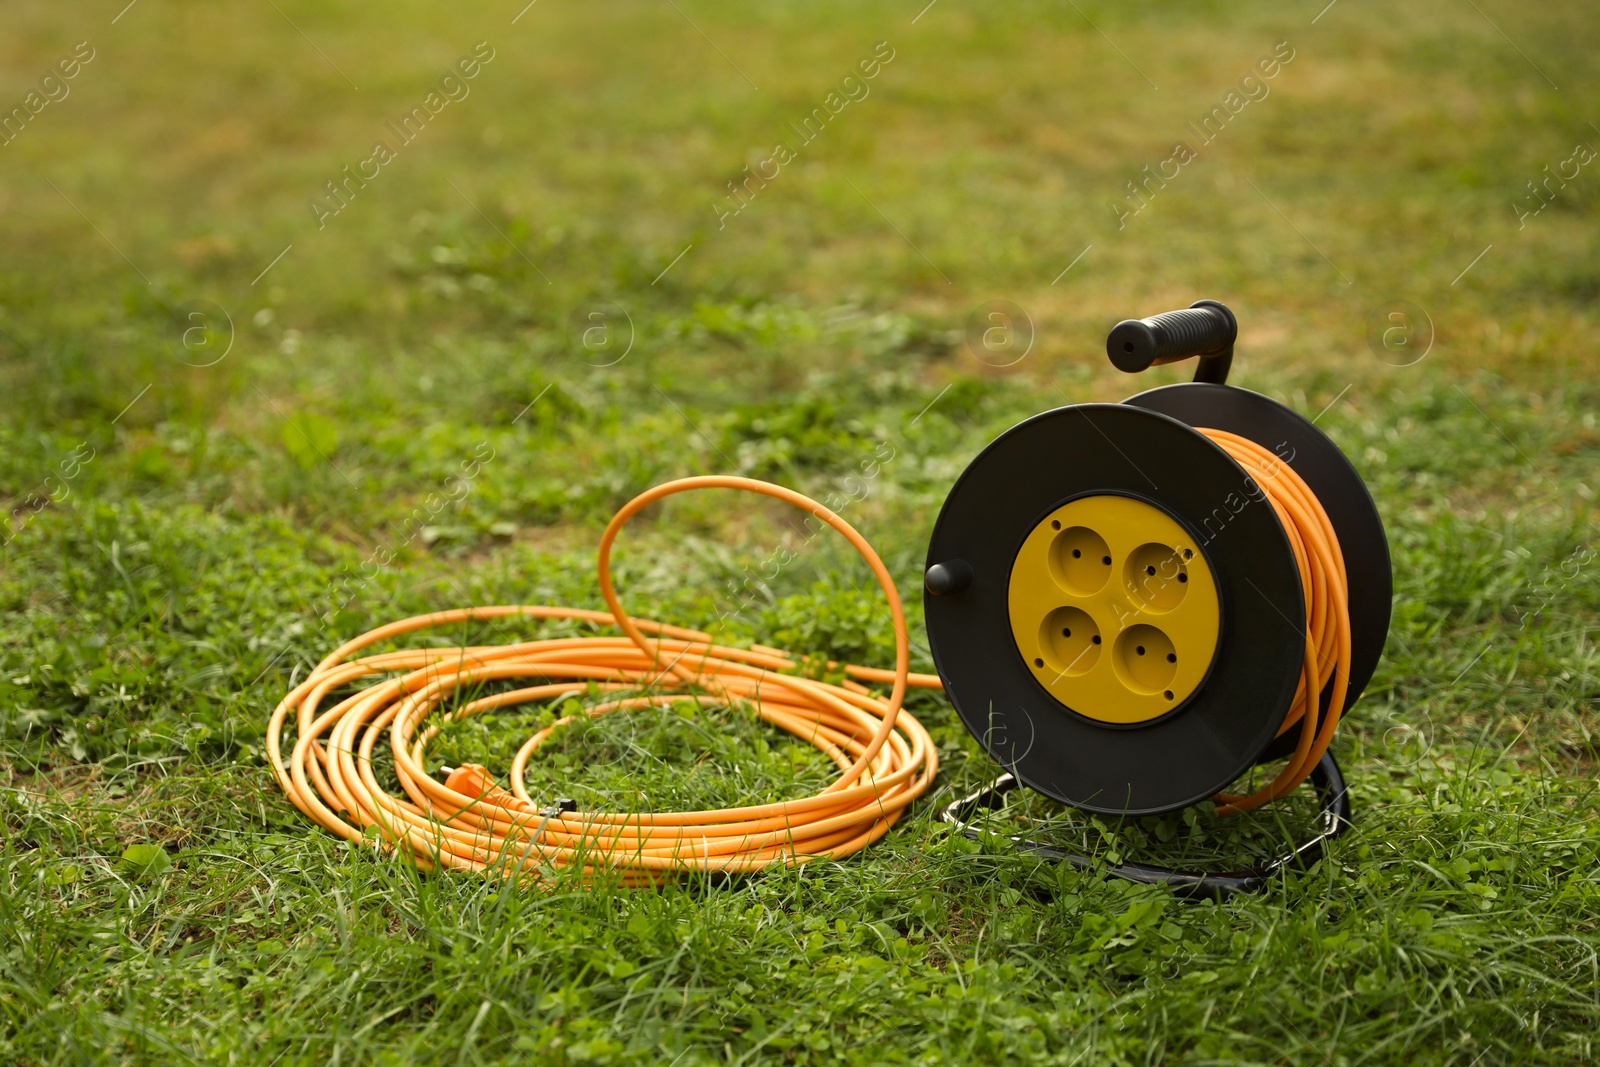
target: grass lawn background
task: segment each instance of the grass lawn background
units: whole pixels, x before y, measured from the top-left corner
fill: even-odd
[[[1596,797],[1600,256],[1600,145],[1600,24],[1584,3],[1005,4],[399,3],[375,9],[115,1],[65,6],[27,0],[0,10],[0,109],[25,108],[0,156],[0,490],[12,515],[0,567],[0,1061],[20,1063],[966,1062],[1527,1064],[1591,1061],[1600,1017],[1600,797]],[[653,891],[518,890],[477,878],[424,876],[316,829],[280,796],[261,758],[264,722],[285,689],[336,644],[390,618],[474,602],[598,605],[591,547],[614,507],[667,477],[736,471],[838,498],[902,581],[919,647],[921,554],[945,490],[982,445],[1021,417],[1188,377],[1183,366],[1126,377],[1103,358],[1108,325],[1204,297],[1224,299],[1242,322],[1233,380],[1313,415],[1367,478],[1392,540],[1397,596],[1386,658],[1335,744],[1353,788],[1358,824],[1319,865],[1259,897],[1201,906],[952,837],[931,820],[934,807],[998,773],[937,695],[912,699],[942,750],[939,788],[879,844],[841,863]],[[734,710],[602,720],[533,768],[532,793],[667,807],[803,794],[829,779],[823,759]],[[619,581],[635,612],[707,626],[790,528],[781,508],[709,493],[656,509],[624,536]],[[731,624],[731,636],[878,665],[893,648],[863,567],[820,538]],[[1230,822],[1201,809],[1153,820],[1086,819],[1031,802],[1056,837],[1101,856],[1248,863],[1296,827],[1297,805]],[[439,759],[479,758],[503,775],[518,741],[556,709],[530,708],[447,730]],[[1011,365],[969,340],[991,301],[1014,304],[1028,354]],[[488,59],[408,144],[389,131],[475,49]],[[1192,129],[1273,52],[1292,56],[1208,144]],[[875,55],[880,69],[808,144],[794,128]],[[333,215],[327,188],[383,139],[396,154]],[[793,157],[734,214],[730,191],[783,142]],[[91,55],[34,115],[27,94],[74,52]],[[1120,211],[1181,141],[1196,157]],[[440,640],[508,640],[532,625],[440,634]],[[1408,347],[1376,343],[1403,301]]]

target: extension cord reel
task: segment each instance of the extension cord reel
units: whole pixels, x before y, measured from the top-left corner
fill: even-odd
[[[1322,796],[1321,834],[1260,870],[1222,875],[1123,863],[1109,873],[1214,894],[1262,887],[1283,864],[1311,858],[1348,823],[1349,805],[1328,744],[1339,716],[1358,698],[1381,653],[1389,620],[1390,574],[1385,534],[1369,495],[1343,454],[1307,420],[1264,396],[1225,385],[1237,325],[1225,306],[1204,300],[1192,308],[1117,325],[1107,343],[1113,362],[1127,372],[1199,355],[1197,382],[1146,391],[1121,404],[1074,404],[1027,419],[987,445],[952,488],[932,534],[925,577],[927,628],[939,676],[912,674],[903,608],[892,576],[866,540],[832,510],[789,488],[737,476],[679,478],[641,493],[617,512],[599,541],[598,580],[607,611],[531,604],[458,608],[391,622],[336,647],[277,704],[267,727],[267,754],[275,779],[298,809],[336,835],[436,867],[546,882],[562,867],[644,886],[689,873],[738,873],[849,855],[877,841],[933,783],[939,759],[929,732],[901,706],[908,687],[944,688],[970,731],[1009,773],[938,813],[971,837],[975,810],[999,805],[1019,783],[1082,810],[1126,816],[1164,812],[1216,797],[1221,811],[1241,811],[1286,794],[1309,777]],[[610,555],[622,527],[643,509],[673,494],[712,489],[751,491],[802,509],[846,538],[874,572],[894,628],[894,669],[835,664],[845,677],[834,683],[798,674],[803,657],[763,645],[725,647],[712,634],[629,616],[611,580]],[[841,771],[832,784],[812,796],[709,811],[596,811],[528,793],[523,773],[552,733],[582,719],[669,706],[675,700],[752,706],[762,719],[818,747]],[[481,712],[571,698],[586,706],[533,733],[514,756],[507,790],[479,763],[429,770],[427,749],[444,725]],[[396,643],[430,628],[519,617],[589,623],[621,634],[460,646]],[[1243,797],[1218,793],[1254,764],[1286,757],[1287,766],[1267,788]],[[1091,860],[1018,837],[1028,851],[1088,868]],[[378,748],[387,750],[400,795],[379,780]]]
[[[1285,863],[1308,862],[1349,823],[1349,800],[1328,743],[1338,718],[1358,700],[1382,653],[1390,617],[1392,580],[1387,541],[1373,500],[1346,456],[1311,421],[1267,396],[1225,384],[1238,326],[1231,311],[1216,301],[1119,324],[1108,335],[1107,354],[1125,372],[1199,356],[1195,381],[1144,391],[1119,404],[1072,404],[1031,417],[1003,433],[979,453],[953,486],[930,537],[924,600],[929,642],[944,689],[971,733],[1007,772],[987,788],[947,806],[940,816],[975,837],[970,818],[1020,784],[1067,805],[1106,816],[1168,813],[1215,797],[1223,812],[1241,811],[1285,794],[1308,777],[1320,795],[1319,834],[1260,870],[1219,874],[1125,863],[1111,873],[1212,894],[1259,888]],[[1221,792],[1253,766],[1288,757],[1289,765],[1269,788],[1242,798]],[[1028,851],[1088,867],[1089,859],[1017,837]]]

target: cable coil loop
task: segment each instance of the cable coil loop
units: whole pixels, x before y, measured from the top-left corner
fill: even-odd
[[[1230,455],[1263,490],[1290,541],[1301,577],[1306,611],[1306,649],[1299,687],[1277,736],[1282,736],[1298,723],[1301,727],[1296,746],[1285,767],[1272,782],[1250,795],[1217,794],[1218,812],[1228,815],[1245,811],[1288,794],[1308,778],[1326,753],[1345,704],[1350,674],[1352,642],[1345,563],[1334,528],[1321,503],[1299,474],[1259,443],[1226,431],[1200,427],[1200,431]],[[1332,678],[1332,691],[1327,711],[1319,724],[1320,696]]]
[[[878,840],[931,784],[939,762],[927,730],[901,706],[908,686],[939,688],[938,676],[911,674],[903,607],[891,575],[869,543],[837,514],[798,492],[754,479],[718,476],[681,479],[656,486],[630,501],[612,519],[599,542],[598,581],[609,612],[549,606],[495,606],[436,612],[390,623],[351,640],[332,652],[278,704],[268,725],[267,748],[275,779],[298,808],[327,829],[355,842],[372,833],[378,847],[407,855],[421,867],[488,871],[514,877],[540,877],[544,867],[580,867],[585,877],[609,869],[625,884],[646,884],[689,871],[742,871],[846,856]],[[887,600],[897,647],[893,671],[847,665],[839,686],[795,675],[798,657],[767,646],[728,648],[702,632],[631,617],[621,605],[611,577],[610,554],[621,527],[644,507],[678,492],[724,487],[767,495],[805,510],[842,534],[870,566]],[[567,801],[541,809],[522,782],[528,761],[554,732],[585,717],[669,704],[685,699],[716,706],[737,702],[753,705],[760,718],[816,746],[840,768],[840,776],[822,792],[805,798],[722,810],[673,812],[579,812]],[[495,708],[583,695],[591,688],[618,695],[536,732],[512,760],[510,791],[497,787],[483,766],[465,764],[440,784],[425,769],[426,747],[444,725]],[[619,628],[624,636],[547,639],[496,646],[423,647],[351,658],[365,648],[430,627],[511,616],[585,621]],[[390,794],[376,779],[374,749],[386,735],[404,798]],[[538,679],[536,684],[447,706],[470,686],[509,679]],[[333,693],[372,678],[383,679],[323,707]],[[286,759],[283,753],[285,727],[292,722],[296,739]],[[891,685],[886,699],[861,683]]]

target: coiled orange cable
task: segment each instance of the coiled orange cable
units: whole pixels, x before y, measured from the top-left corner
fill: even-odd
[[[1278,736],[1300,724],[1297,745],[1286,766],[1271,783],[1249,795],[1217,794],[1218,813],[1231,814],[1248,810],[1289,793],[1308,777],[1328,748],[1342,712],[1348,690],[1352,646],[1348,602],[1348,582],[1342,553],[1333,525],[1315,495],[1298,474],[1263,445],[1226,431],[1201,427],[1201,431],[1240,464],[1262,490],[1288,536],[1301,577],[1306,613],[1306,650],[1298,689]],[[1319,697],[1331,676],[1333,683],[1327,716],[1319,723]]]
[[[419,865],[538,877],[546,866],[613,870],[623,884],[643,884],[688,871],[744,871],[848,855],[879,839],[930,785],[938,769],[937,754],[927,730],[901,707],[907,686],[942,688],[938,676],[911,674],[903,608],[892,578],[871,545],[837,514],[802,494],[751,478],[715,476],[679,479],[650,489],[620,509],[601,536],[598,557],[599,588],[610,612],[543,606],[498,606],[444,611],[397,621],[359,636],[330,653],[273,711],[266,737],[274,777],[300,811],[341,836],[409,854]],[[795,656],[763,645],[744,649],[716,645],[709,634],[630,617],[620,604],[610,576],[610,553],[620,529],[641,509],[672,494],[706,488],[732,488],[771,496],[807,511],[845,536],[871,568],[888,602],[897,648],[893,671],[845,664],[842,686],[793,675]],[[762,719],[814,744],[841,768],[840,778],[820,793],[803,799],[712,811],[607,813],[539,809],[522,782],[528,760],[555,731],[578,720],[572,715],[532,735],[512,760],[510,792],[496,786],[483,766],[466,764],[440,785],[424,769],[426,748],[443,724],[494,708],[581,694],[593,686],[604,692],[655,691],[606,701],[585,710],[588,717],[690,699],[707,705],[749,701]],[[1300,477],[1263,446],[1224,430],[1200,429],[1251,474],[1287,532],[1306,594],[1306,651],[1299,688],[1279,733],[1301,726],[1294,754],[1272,782],[1250,795],[1217,794],[1219,813],[1239,813],[1285,795],[1305,780],[1329,746],[1347,693],[1351,648],[1346,571],[1335,533],[1322,505]],[[428,627],[509,616],[581,620],[618,627],[624,636],[541,640],[507,645],[417,648],[350,659],[363,648]],[[466,686],[512,678],[540,678],[544,683],[476,699],[447,711],[442,706]],[[374,776],[373,749],[386,733],[405,800],[388,793]],[[322,709],[330,693],[379,674],[391,676]],[[292,714],[297,737],[286,761],[282,751],[283,732]],[[1329,714],[1319,717],[1318,695],[1333,678]],[[860,683],[890,684],[887,700]]]
[[[940,687],[938,677],[911,673],[903,608],[894,581],[869,543],[838,515],[802,494],[765,482],[739,477],[697,477],[668,482],[637,496],[614,516],[601,538],[598,557],[599,586],[610,612],[539,606],[501,606],[445,611],[398,621],[364,634],[333,651],[277,706],[268,725],[267,747],[275,778],[296,806],[327,829],[356,842],[370,831],[377,846],[409,854],[420,866],[495,871],[509,876],[540,877],[546,866],[612,870],[624,884],[641,884],[689,871],[742,871],[849,855],[881,837],[934,780],[939,760],[930,735],[901,705],[908,686]],[[888,602],[897,651],[893,671],[846,665],[841,686],[796,676],[796,659],[779,649],[721,647],[706,633],[631,618],[618,600],[610,572],[610,550],[623,525],[642,508],[673,494],[712,487],[761,493],[803,509],[843,534],[868,563]],[[591,685],[603,692],[635,692],[586,709],[589,717],[688,699],[707,704],[750,702],[762,719],[814,744],[841,768],[841,775],[821,793],[801,799],[712,811],[612,813],[540,810],[521,780],[528,760],[554,731],[576,720],[571,716],[531,736],[513,761],[510,793],[495,785],[481,766],[458,767],[442,785],[424,769],[426,746],[443,724],[493,708],[583,694]],[[363,648],[427,627],[508,616],[582,620],[616,626],[625,636],[540,640],[507,645],[411,649],[350,659]],[[480,698],[447,710],[443,705],[463,689],[489,680],[537,678],[542,683]],[[403,798],[392,795],[376,780],[374,746],[387,735]],[[373,676],[389,676],[323,709],[328,694]],[[283,731],[292,714],[297,737],[287,760],[282,753]],[[862,682],[891,685],[888,699],[873,693]]]

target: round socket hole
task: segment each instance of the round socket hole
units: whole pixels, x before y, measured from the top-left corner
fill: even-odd
[[[1186,592],[1187,579],[1186,565],[1178,552],[1170,546],[1151,541],[1140,546],[1130,554],[1123,568],[1124,586],[1130,600],[1144,611],[1158,614],[1172,611],[1181,603]]]
[[[1119,680],[1129,689],[1143,695],[1155,695],[1167,690],[1176,672],[1175,660],[1167,657],[1176,655],[1174,646],[1166,634],[1154,626],[1142,624],[1127,628],[1116,640],[1113,653],[1113,664]]]
[[[1098,628],[1091,617],[1083,610],[1073,607],[1061,607],[1048,614],[1041,625],[1040,635],[1040,647],[1050,668],[1056,672],[1071,677],[1083,675],[1093,668],[1098,661],[1101,652]]]
[[[1082,526],[1072,526],[1055,535],[1050,551],[1051,570],[1058,583],[1069,593],[1079,596],[1089,596],[1101,590],[1110,575],[1108,547],[1103,538],[1093,530]]]

